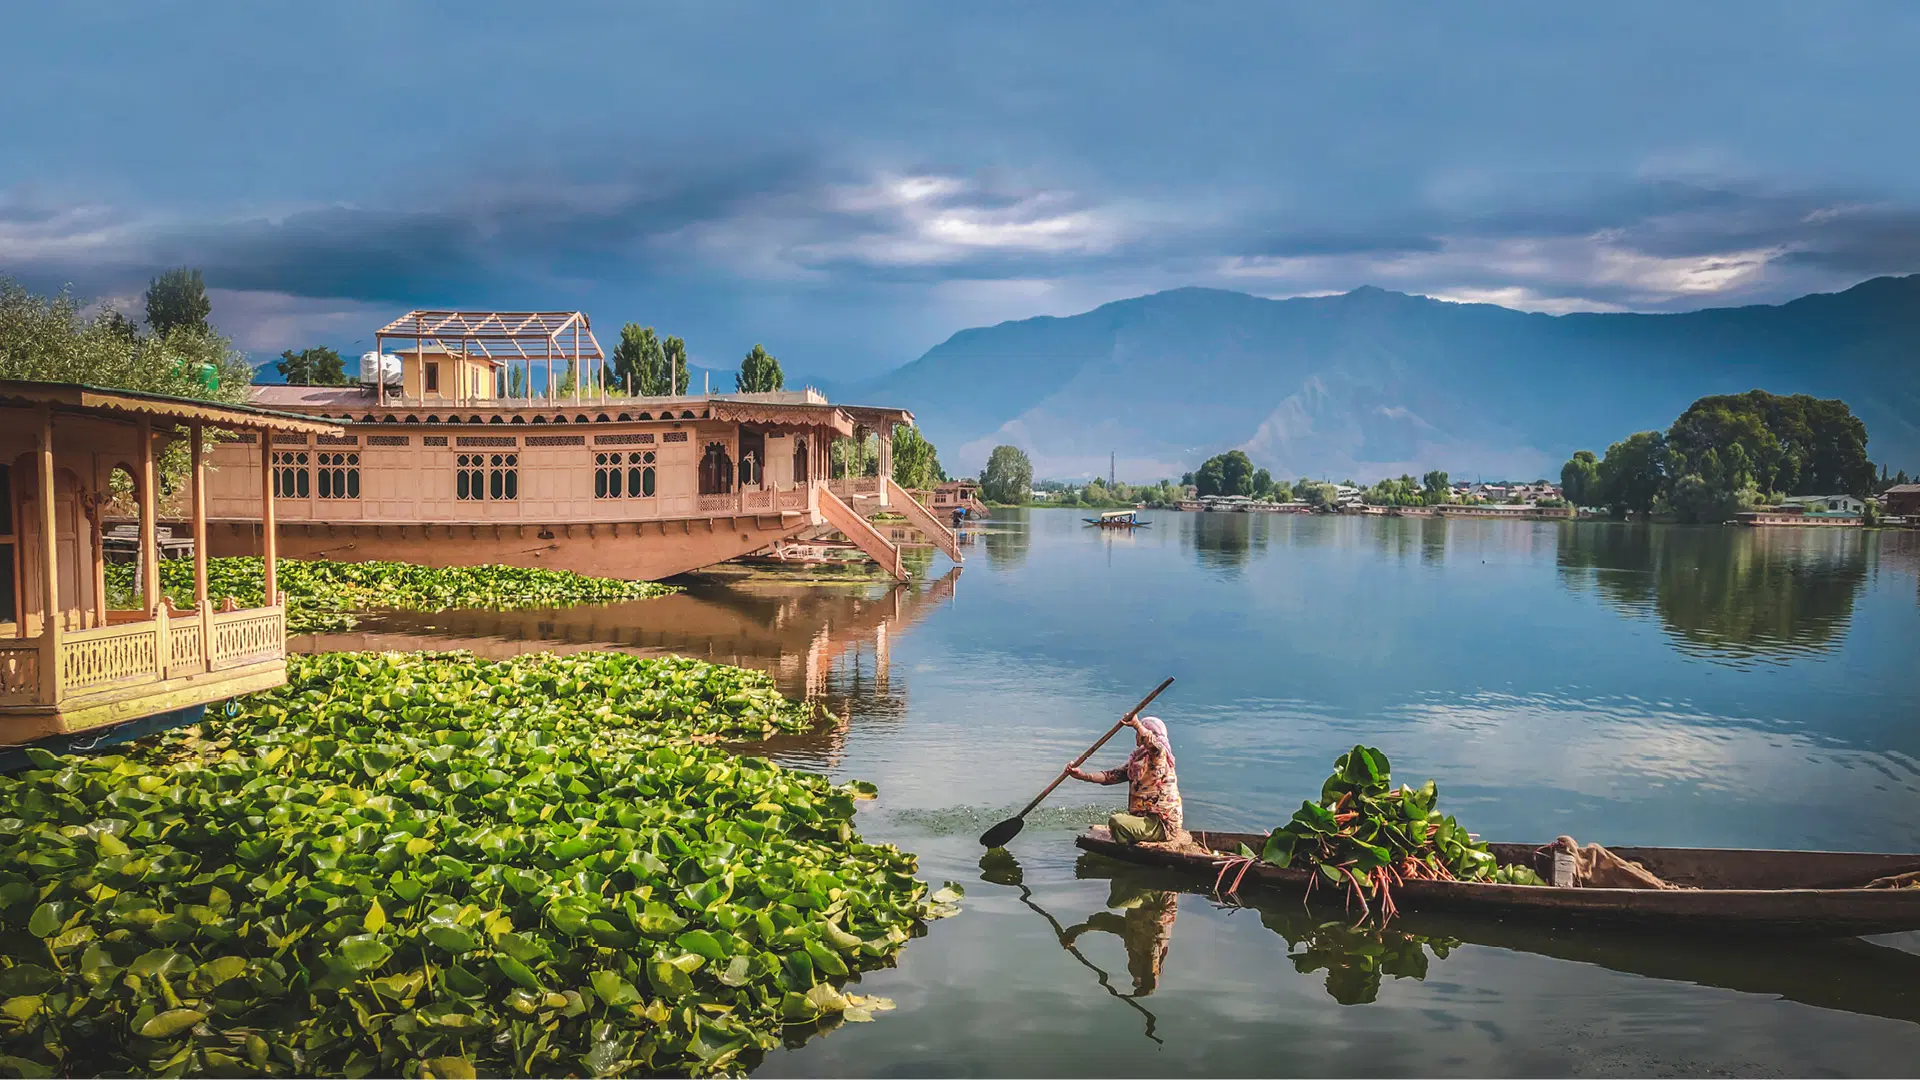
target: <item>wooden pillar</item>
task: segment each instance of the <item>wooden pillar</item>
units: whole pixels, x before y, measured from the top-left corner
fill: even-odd
[[[138,461],[139,475],[137,479],[140,520],[139,535],[139,558],[142,571],[142,608],[151,618],[162,597],[157,538],[157,485],[151,419],[143,414],[136,421],[137,438],[140,444]]]
[[[196,608],[205,608],[209,599],[204,438],[204,426],[196,421],[190,428],[192,523],[194,542],[194,601]]]
[[[57,516],[55,504],[54,432],[51,404],[39,404],[38,510],[42,543],[40,555],[42,566],[42,620],[40,640],[39,701],[52,706],[60,700],[60,658],[62,627],[56,613],[58,609]]]
[[[260,431],[262,483],[262,549],[264,580],[264,597],[266,606],[274,606],[277,596],[276,556],[277,544],[274,480],[272,461],[273,432],[263,427]]]
[[[889,506],[889,489],[887,480],[892,474],[892,451],[891,444],[893,424],[884,422],[877,431],[878,443],[878,502],[882,508]]]

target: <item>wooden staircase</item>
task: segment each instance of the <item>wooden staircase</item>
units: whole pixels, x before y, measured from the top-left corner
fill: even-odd
[[[884,479],[888,496],[888,509],[898,511],[908,518],[910,522],[930,539],[934,545],[956,563],[964,562],[956,538],[950,529],[935,515],[890,477]]]
[[[864,517],[824,486],[818,493],[818,509],[825,522],[838,530],[898,581],[907,581],[908,575],[899,550]]]

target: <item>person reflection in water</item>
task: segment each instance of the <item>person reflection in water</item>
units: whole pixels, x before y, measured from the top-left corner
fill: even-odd
[[[1107,822],[1114,840],[1128,844],[1174,841],[1182,835],[1182,807],[1175,771],[1175,762],[1165,724],[1157,717],[1141,716],[1124,722],[1136,731],[1136,747],[1124,766],[1091,774],[1069,765],[1068,774],[1079,780],[1105,785],[1129,782],[1128,812],[1112,814]]]
[[[1128,969],[1133,981],[1133,997],[1143,997],[1152,994],[1169,950],[1171,930],[1177,917],[1178,893],[1168,891],[1131,887],[1116,879],[1111,886],[1108,908],[1122,910],[1124,915],[1111,910],[1096,913],[1083,922],[1064,931],[1061,942],[1070,948],[1079,936],[1089,931],[1101,931],[1114,934],[1122,939],[1128,958]]]

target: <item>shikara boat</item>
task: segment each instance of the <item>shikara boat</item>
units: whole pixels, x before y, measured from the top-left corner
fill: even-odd
[[[1087,524],[1109,528],[1128,528],[1148,526],[1152,523],[1139,520],[1136,510],[1115,510],[1101,513],[1098,518],[1083,518]]]
[[[1602,923],[1699,932],[1826,936],[1870,935],[1920,929],[1920,888],[1864,888],[1870,880],[1920,870],[1920,855],[1762,850],[1618,847],[1609,849],[1681,889],[1564,888],[1411,880],[1393,887],[1394,903],[1403,912],[1453,912],[1554,921],[1581,926]],[[1222,860],[1244,845],[1257,852],[1265,842],[1264,834],[1193,831],[1192,836],[1209,854],[1118,844],[1103,827],[1095,827],[1075,840],[1082,849],[1129,862],[1167,867],[1215,879]],[[1305,893],[1315,874],[1256,862],[1247,871],[1239,886]],[[1488,845],[1501,865],[1534,865],[1534,852],[1542,845],[1496,843]],[[1314,892],[1336,903],[1345,892],[1322,881]]]

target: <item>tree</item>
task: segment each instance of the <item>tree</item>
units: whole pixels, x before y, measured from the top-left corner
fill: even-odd
[[[245,360],[226,340],[207,327],[186,327],[164,338],[128,335],[129,319],[108,308],[88,319],[81,315],[88,304],[66,292],[49,298],[36,295],[14,282],[0,276],[0,378],[79,383],[225,402],[245,402],[253,373]]]
[[[896,427],[894,432],[892,446],[893,478],[903,488],[922,490],[931,489],[946,478],[938,460],[935,446],[924,438],[916,427]]]
[[[1437,505],[1445,503],[1450,496],[1451,490],[1449,474],[1444,471],[1435,470],[1425,473],[1422,479],[1422,488],[1424,495],[1424,500],[1427,505]]]
[[[736,380],[736,391],[743,393],[764,393],[782,390],[784,385],[783,374],[777,359],[767,353],[763,346],[757,343],[743,359]]]
[[[1252,495],[1254,488],[1254,467],[1244,451],[1233,450],[1208,459],[1194,475],[1194,483],[1201,495]]]
[[[1598,468],[1599,500],[1612,508],[1617,517],[1635,510],[1644,516],[1651,513],[1655,500],[1663,493],[1667,453],[1665,437],[1659,431],[1644,431],[1610,445]]]
[[[1599,497],[1599,463],[1595,454],[1588,450],[1578,450],[1561,470],[1561,485],[1563,494],[1568,503],[1576,507],[1598,505],[1601,501]]]
[[[685,342],[679,336],[669,336],[662,341],[662,351],[666,368],[661,384],[664,393],[675,395],[684,395],[689,387],[691,375]]]
[[[349,384],[343,360],[335,350],[325,347],[315,347],[297,352],[284,350],[275,366],[288,385],[344,386]]]
[[[622,327],[620,341],[615,350],[609,368],[609,379],[619,391],[644,396],[659,396],[665,392],[665,382],[662,373],[665,363],[664,350],[652,327],[642,327],[635,323],[627,323]]]
[[[1032,487],[1033,473],[1030,460],[1024,452],[1012,445],[1001,445],[993,450],[981,475],[981,491],[990,502],[1009,504],[1023,504],[1029,500]]]
[[[1326,483],[1314,483],[1302,480],[1305,489],[1301,494],[1302,498],[1315,508],[1325,510],[1333,508],[1338,502],[1338,490],[1335,485]]]
[[[1843,401],[1802,395],[1779,396],[1757,389],[1742,394],[1709,396],[1696,400],[1673,424],[1665,437],[1673,461],[1667,473],[1677,479],[1692,474],[1708,477],[1705,456],[1711,451],[1723,468],[1747,472],[1758,489],[1789,494],[1851,494],[1862,498],[1873,490],[1874,469],[1866,454],[1867,431]]]
[[[201,271],[178,267],[165,272],[152,280],[145,296],[145,306],[148,326],[155,334],[164,337],[182,328],[205,331],[209,328],[210,302],[206,295]]]

